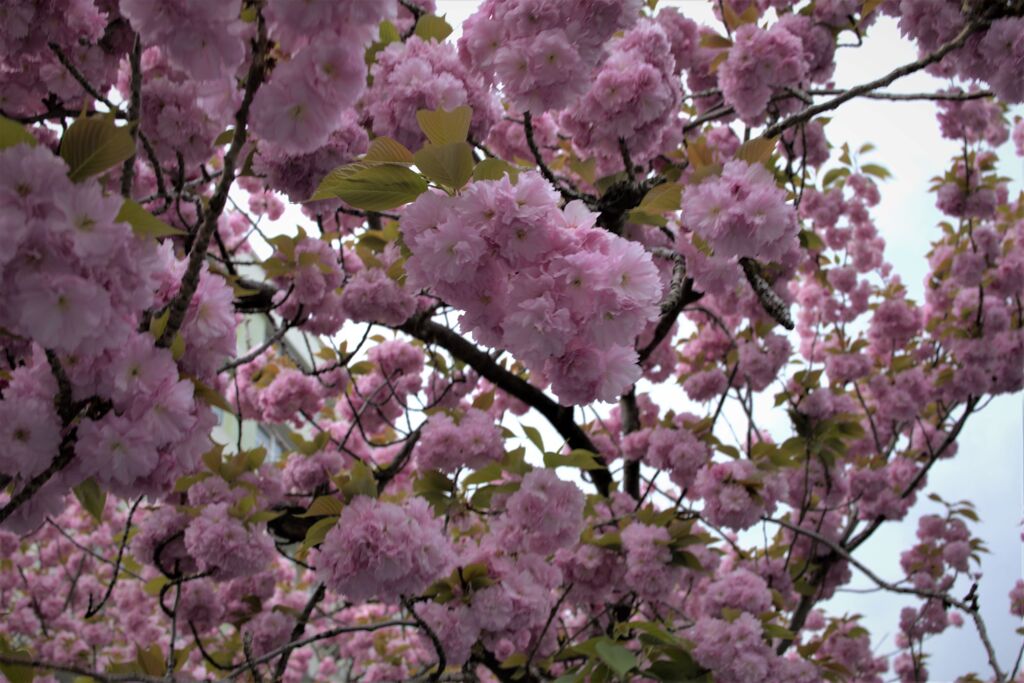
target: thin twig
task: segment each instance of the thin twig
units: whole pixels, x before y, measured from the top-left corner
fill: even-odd
[[[124,532],[121,539],[115,561],[111,580],[101,600],[94,607],[93,603],[92,594],[89,595],[89,602],[87,610],[84,618],[88,619],[96,615],[102,610],[112,593],[118,579],[121,567],[121,562],[132,524],[132,519],[136,510],[143,498],[141,495],[132,505],[127,516]]]

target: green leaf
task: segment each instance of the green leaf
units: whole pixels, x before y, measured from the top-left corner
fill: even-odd
[[[340,518],[332,516],[319,520],[310,527],[302,544],[302,549],[309,549],[322,543],[328,533],[337,523]]]
[[[31,683],[35,675],[35,671],[32,667],[24,665],[8,664],[0,664],[0,671],[10,683]],[[24,648],[15,649],[8,646],[6,640],[0,636],[0,652],[7,656],[31,659],[32,654],[28,649]]]
[[[338,173],[339,169],[331,172],[321,183],[311,200],[331,198],[339,198],[356,208],[372,211],[381,211],[398,207],[414,200],[427,189],[427,182],[423,177],[403,166],[387,164],[376,166],[364,166],[348,174]]]
[[[297,516],[302,518],[326,516],[336,516],[340,515],[343,508],[342,502],[333,496],[326,495],[317,497],[306,511],[306,512]]]
[[[446,22],[444,18],[433,15],[422,15],[417,23],[414,32],[415,35],[425,40],[433,39],[440,43],[453,32],[453,28]]]
[[[159,595],[164,586],[169,583],[169,579],[162,575],[154,578],[148,581],[144,584],[143,589],[146,594],[154,597]]]
[[[515,168],[508,163],[500,159],[494,158],[486,158],[477,164],[473,172],[472,177],[474,181],[491,180],[500,180],[505,174],[509,175],[510,179],[514,180],[518,174]]]
[[[378,492],[376,479],[370,467],[361,462],[355,462],[350,468],[348,474],[348,481],[339,487],[348,500],[357,496],[362,495],[370,497],[376,497]]]
[[[625,647],[607,639],[603,639],[596,642],[595,647],[598,656],[605,664],[619,675],[624,676],[636,666],[637,661],[635,655]]]
[[[655,213],[660,213],[679,210],[681,199],[682,188],[679,184],[673,183],[663,183],[652,188],[643,198],[637,208],[646,212]]]
[[[778,638],[793,641],[795,638],[795,634],[787,628],[778,624],[768,623],[763,625],[763,631],[765,635],[771,638]]]
[[[759,163],[766,164],[770,159],[776,147],[777,138],[770,138],[758,137],[742,144],[737,152],[736,157],[751,164]]]
[[[179,331],[174,337],[169,348],[172,354],[172,358],[176,361],[180,360],[184,354],[186,347],[183,334]]]
[[[585,470],[591,470],[600,469],[604,466],[597,462],[595,458],[595,454],[585,449],[575,449],[565,456],[555,453],[545,453],[544,458],[544,465],[549,468],[566,467],[573,467]]]
[[[702,47],[723,49],[730,48],[733,44],[731,40],[723,36],[712,33],[703,33],[700,38],[700,44]]]
[[[84,509],[98,522],[102,522],[106,498],[106,492],[102,490],[94,479],[90,477],[77,486],[73,488],[74,494]]]
[[[165,666],[163,656],[159,645],[153,644],[145,649],[143,649],[136,645],[136,659],[143,672],[151,676],[163,676]]]
[[[416,167],[430,180],[449,189],[456,190],[464,186],[473,173],[474,163],[471,147],[467,142],[457,142],[438,145],[428,144],[414,154]]]
[[[77,182],[105,171],[121,163],[135,154],[135,142],[126,127],[116,127],[113,117],[103,116],[95,116],[76,120],[68,129],[61,140],[60,155],[69,165],[69,177],[72,181]]]
[[[840,178],[850,175],[850,171],[849,168],[843,167],[838,167],[830,170],[824,175],[822,182],[822,186],[827,188],[827,187]]]
[[[214,141],[214,146],[222,146],[230,144],[234,138],[234,132],[235,132],[233,128],[228,128],[220,134],[217,137]]]
[[[217,391],[196,378],[192,377],[187,377],[193,382],[195,393],[195,397],[201,400],[210,406],[216,407],[229,413],[234,413],[234,409],[228,401]]]
[[[505,471],[500,463],[491,463],[466,476],[462,481],[463,486],[486,483],[500,478]]]
[[[384,162],[389,163],[412,164],[414,160],[412,152],[399,142],[387,136],[380,136],[371,140],[369,148],[363,159],[364,162]]]
[[[525,436],[542,452],[544,452],[543,440],[538,429],[537,428],[527,425],[522,426]]]
[[[629,223],[648,225],[667,226],[667,220],[662,216],[658,214],[649,212],[639,209],[633,209],[628,212],[627,219]]]
[[[469,106],[463,105],[450,111],[446,110],[418,110],[416,116],[421,129],[432,144],[439,145],[466,141],[472,116],[472,110]]]
[[[126,199],[115,219],[116,221],[128,223],[137,236],[155,238],[186,234],[185,232],[166,223],[155,216],[134,200]]]
[[[35,147],[38,143],[37,139],[26,129],[20,124],[15,121],[0,116],[0,149],[3,149],[20,144],[26,144]]]
[[[885,179],[891,176],[891,173],[884,167],[877,164],[863,164],[860,169],[863,173],[877,177],[881,179]]]
[[[820,252],[825,250],[826,246],[821,237],[811,230],[802,230],[798,235],[799,242],[803,248],[813,251],[817,251]]]

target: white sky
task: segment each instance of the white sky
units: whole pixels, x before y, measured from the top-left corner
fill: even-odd
[[[981,414],[973,416],[960,436],[958,457],[934,466],[927,487],[947,500],[974,500],[982,522],[975,530],[992,552],[983,558],[983,576],[979,592],[981,609],[1004,671],[1011,668],[1021,641],[1013,632],[1021,623],[1009,615],[1007,594],[1016,580],[1024,575],[1020,525],[1024,514],[1024,395],[996,398]],[[833,113],[826,131],[835,148],[847,141],[854,150],[867,141],[877,145],[868,160],[886,166],[894,176],[881,185],[882,200],[872,213],[887,244],[886,256],[906,283],[911,297],[921,301],[929,242],[938,235],[936,225],[942,218],[928,189],[931,176],[943,173],[958,150],[956,143],[941,138],[932,102],[890,102],[860,99],[849,102]],[[894,21],[886,17],[871,28],[863,48],[839,50],[835,82],[845,87],[870,80],[916,58],[915,48],[900,37]],[[966,672],[989,673],[983,649],[968,618],[963,629],[953,629],[929,642],[931,681],[949,681]],[[916,601],[883,593],[843,593],[828,604],[831,613],[861,613],[880,653],[892,653],[900,608]],[[858,554],[877,574],[890,581],[902,578],[898,555],[914,543],[917,518],[942,509],[922,497],[903,524],[885,524]],[[1014,196],[1024,187],[1024,164],[1007,143],[1001,151],[1001,174],[1012,178],[1009,195]],[[458,35],[461,22],[475,10],[478,0],[438,0],[438,14],[446,16]],[[696,21],[717,26],[706,0],[663,0],[658,6],[675,6]],[[772,397],[767,395],[755,407],[763,423],[779,437],[788,434],[787,417],[772,409]],[[919,72],[894,84],[889,90],[908,92],[935,91],[948,83]],[[687,401],[678,386],[670,385],[655,393],[679,413]],[[562,441],[542,420],[530,419],[543,433],[549,449]],[[280,228],[286,232],[300,215],[289,209]],[[865,588],[873,585],[856,573],[851,587]],[[1018,107],[1009,117],[1023,112]],[[736,425],[743,421],[734,413]]]

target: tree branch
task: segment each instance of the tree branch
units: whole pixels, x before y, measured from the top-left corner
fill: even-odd
[[[429,344],[436,344],[448,350],[453,356],[466,363],[500,389],[520,400],[540,412],[567,442],[570,448],[584,449],[596,454],[597,450],[590,438],[574,420],[572,409],[560,405],[535,386],[498,365],[490,356],[476,346],[448,328],[421,314],[413,317],[396,328]],[[611,476],[606,467],[589,471],[594,484],[603,497],[610,494],[612,481]],[[601,465],[606,464],[599,455],[595,458]]]
[[[788,330],[794,329],[794,324],[787,305],[778,295],[764,278],[756,261],[747,257],[740,257],[739,262],[747,279],[758,299],[764,311],[774,320]]]
[[[266,52],[268,48],[266,25],[262,13],[257,13],[257,35],[253,42],[252,62],[248,71],[242,103],[236,113],[234,133],[230,147],[224,157],[221,177],[214,194],[210,200],[203,224],[198,231],[192,245],[187,266],[178,292],[169,305],[170,313],[166,327],[157,344],[163,347],[169,346],[183,323],[186,312],[198,285],[201,267],[204,262],[211,238],[226,204],[235,176],[235,170],[239,155],[246,141],[249,110],[256,92],[263,80],[266,66]]]
[[[987,21],[975,19],[968,22],[954,38],[927,55],[915,61],[899,67],[877,79],[851,88],[829,100],[806,108],[789,116],[766,129],[763,133],[764,138],[776,137],[786,129],[805,122],[817,115],[834,109],[849,100],[886,86],[899,79],[923,69],[940,60],[949,53],[963,46],[971,35],[987,25]]]

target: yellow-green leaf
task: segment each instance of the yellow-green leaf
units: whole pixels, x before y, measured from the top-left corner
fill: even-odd
[[[453,32],[453,28],[442,17],[427,14],[420,17],[416,25],[414,32],[415,35],[425,40],[433,39],[440,43]]]
[[[105,171],[121,163],[135,154],[135,142],[126,127],[116,127],[113,117],[103,116],[96,116],[77,119],[68,129],[61,140],[60,155],[69,165],[69,177],[72,181],[77,182]]]
[[[165,585],[169,584],[169,579],[162,575],[154,578],[146,582],[143,587],[144,592],[148,595],[153,596],[158,596]]]
[[[305,518],[309,517],[334,516],[340,515],[343,508],[342,502],[334,496],[318,496],[312,503],[305,513],[297,516]]]
[[[500,180],[507,173],[514,180],[517,172],[513,166],[503,160],[495,158],[486,158],[477,164],[473,172],[472,177],[474,181],[491,180]]]
[[[660,213],[679,210],[680,206],[682,187],[674,183],[663,183],[654,187],[644,196],[639,205],[638,208],[645,212],[654,213]]]
[[[383,165],[365,167],[342,177],[334,176],[334,171],[324,180],[311,199],[339,198],[356,208],[372,211],[381,211],[394,208],[410,202],[427,190],[427,182],[423,177],[403,166],[387,164]]]
[[[463,105],[450,111],[446,110],[418,110],[417,119],[421,129],[432,144],[439,145],[466,141],[472,116],[472,110],[469,106]]]
[[[310,527],[302,544],[302,549],[309,549],[322,543],[327,534],[337,523],[339,518],[332,516],[319,520]]]
[[[35,675],[35,671],[31,666],[16,664],[0,664],[0,671],[10,683],[31,683]],[[32,653],[28,650],[24,648],[16,649],[8,646],[6,640],[0,637],[0,652],[5,655],[19,658],[23,658],[28,660],[32,658]]]
[[[153,644],[144,649],[136,645],[137,662],[144,672],[151,676],[163,676],[165,665],[160,646],[156,644]]]
[[[636,656],[629,650],[625,647],[609,639],[601,639],[596,642],[595,647],[596,653],[603,662],[620,676],[625,676],[629,671],[635,667],[637,663]]]
[[[106,492],[102,490],[93,478],[89,478],[73,488],[74,494],[84,509],[98,522],[102,522],[106,496]]]
[[[234,132],[235,132],[233,128],[228,128],[219,135],[214,141],[214,145],[218,146],[222,146],[230,144],[234,138]]]
[[[34,147],[38,142],[35,137],[18,122],[0,116],[0,149],[4,149],[19,144],[27,144]]]
[[[176,361],[180,360],[184,355],[186,348],[185,340],[183,334],[179,331],[174,337],[171,343],[170,350],[172,354],[172,358]]]
[[[377,493],[377,483],[372,470],[365,464],[361,462],[356,462],[351,467],[347,476],[348,480],[339,487],[348,500],[360,495],[364,495],[370,497],[376,497]]]
[[[700,36],[700,46],[702,47],[723,49],[732,47],[733,42],[726,37],[712,33],[706,33]]]
[[[736,157],[751,164],[758,163],[766,164],[770,159],[776,147],[777,138],[770,138],[758,137],[742,144],[737,152]]]
[[[527,425],[522,426],[525,435],[542,453],[544,450],[543,441],[539,430],[534,427]]]
[[[208,405],[219,408],[233,414],[234,410],[230,403],[217,391],[196,378],[190,377],[195,389],[195,396],[204,402]]]
[[[544,460],[545,467],[554,468],[562,466],[567,467],[572,467],[587,470],[601,469],[602,465],[597,462],[593,453],[584,449],[575,449],[565,456],[555,453],[545,453]]]
[[[456,190],[464,186],[473,173],[474,162],[470,145],[466,142],[455,142],[440,145],[430,144],[426,145],[414,155],[416,165],[427,178],[440,185]]]
[[[115,220],[129,224],[135,234],[141,237],[158,238],[162,237],[187,234],[185,232],[166,223],[152,214],[134,200],[126,199],[117,215]]]
[[[413,163],[413,156],[412,152],[399,142],[387,136],[381,136],[373,139],[370,143],[369,149],[363,158],[363,162],[384,162],[408,164]]]
[[[861,172],[870,175],[872,175],[881,179],[885,179],[891,176],[891,173],[884,167],[877,164],[865,164],[860,167]]]

